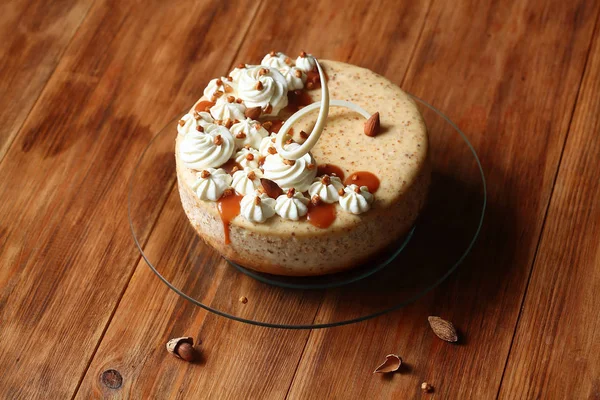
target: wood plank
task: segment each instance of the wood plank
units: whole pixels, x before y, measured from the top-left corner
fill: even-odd
[[[500,393],[500,398],[598,398],[600,394],[600,300],[598,296],[600,285],[600,207],[600,185],[597,168],[600,157],[600,99],[597,94],[600,89],[600,40],[597,30],[569,134],[548,214],[541,243],[535,263],[515,338]]]
[[[166,398],[173,397],[238,398],[285,398],[309,332],[269,329],[242,324],[200,311],[197,307],[188,305],[167,289],[146,266],[140,263],[82,384],[77,397],[86,398],[101,395]],[[354,53],[360,54],[360,63],[370,59],[381,72],[392,71],[400,76],[406,71],[413,46],[416,42],[427,11],[428,3],[399,5],[392,1],[374,5],[352,4],[342,9],[332,3],[312,1],[286,1],[265,3],[254,20],[262,22],[253,25],[235,63],[259,59],[272,48],[292,54],[304,49],[323,58],[346,60]],[[178,194],[173,192],[146,246],[146,251],[164,263],[160,270],[177,277],[186,292],[196,293],[218,309],[233,310],[247,318],[271,319],[284,314],[291,321],[310,323],[316,313],[321,297],[320,293],[291,296],[288,291],[274,289],[242,277],[223,262],[216,268],[208,264],[211,260],[197,263],[187,271],[183,270],[180,261],[203,253],[190,238],[182,241],[196,248],[183,251],[173,244],[182,242],[181,231],[187,223],[178,203]],[[180,335],[189,335],[202,339],[203,362],[199,365],[186,365],[167,354],[163,346],[168,339]],[[99,374],[110,368],[119,370],[124,378],[123,388],[116,390],[107,389],[98,379]],[[394,38],[395,56],[384,55],[363,38],[368,31],[376,39]],[[194,281],[199,277],[211,283],[209,287],[194,287]],[[242,306],[238,301],[239,295],[248,295],[249,303]],[[304,29],[310,23],[323,29]],[[362,25],[363,19],[379,24]],[[138,346],[142,336],[144,345]]]
[[[6,372],[0,380],[0,398],[66,397],[72,397],[140,256],[132,245],[125,207],[127,182],[138,156],[157,130],[194,100],[208,78],[229,65],[249,23],[247,11],[221,2],[126,2],[119,0],[106,0],[95,3],[81,29],[67,50],[63,59],[0,167],[3,184],[0,188],[0,292],[0,363]],[[173,177],[164,175],[161,163],[172,163],[172,154],[158,161],[156,172],[161,185],[145,187],[152,201],[165,202]],[[147,236],[158,215],[147,215],[140,223],[142,240]],[[237,20],[238,24],[212,24],[222,20]],[[23,345],[24,340],[36,344],[35,348]],[[223,49],[222,42],[232,44]]]
[[[6,152],[57,65],[65,49],[90,8],[93,0],[77,1],[73,0],[56,2],[36,1],[14,1],[6,0],[0,6],[0,94],[0,163]]]
[[[288,398],[414,398],[422,396],[419,387],[422,381],[431,382],[438,398],[494,398],[498,391],[557,168],[580,82],[599,5],[584,1],[564,2],[556,0],[547,2],[528,1],[436,2],[432,5],[420,43],[403,86],[442,109],[467,132],[481,158],[488,181],[489,206],[484,229],[476,247],[465,263],[452,278],[424,300],[402,310],[362,324],[312,332]],[[461,345],[450,345],[436,338],[427,324],[427,315],[439,315],[452,321],[462,331],[463,341]],[[370,374],[386,354],[398,352],[409,366],[403,372],[388,379]],[[347,314],[342,297],[330,296],[321,307],[319,315],[329,318]],[[472,174],[459,176],[460,182],[470,182],[477,179]]]

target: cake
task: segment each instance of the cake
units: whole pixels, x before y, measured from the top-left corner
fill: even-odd
[[[408,233],[425,203],[430,179],[427,131],[420,112],[411,97],[387,79],[367,69],[340,62],[317,59],[303,52],[295,60],[279,52],[269,52],[258,65],[239,64],[227,76],[211,79],[202,96],[178,122],[175,152],[179,193],[184,210],[193,227],[202,238],[225,258],[253,270],[277,275],[306,276],[329,274],[361,265]]]

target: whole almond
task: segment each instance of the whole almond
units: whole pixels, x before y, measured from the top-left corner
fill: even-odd
[[[441,339],[448,342],[457,342],[458,340],[457,332],[452,323],[441,318],[436,316],[429,316],[428,319],[430,325],[434,333]]]
[[[256,106],[258,107],[248,108],[246,109],[245,114],[246,117],[252,119],[252,120],[256,120],[260,117],[261,113],[262,110],[260,106]]]
[[[375,137],[380,131],[380,117],[379,112],[375,112],[365,123],[364,128],[364,132],[367,136],[371,137]]]
[[[275,199],[279,196],[283,194],[283,190],[273,181],[265,178],[260,178],[261,184],[264,189],[266,194],[270,197]]]

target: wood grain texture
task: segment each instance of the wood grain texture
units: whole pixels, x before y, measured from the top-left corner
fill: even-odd
[[[92,4],[92,0],[48,2],[42,1],[22,1],[6,0],[0,6],[0,78],[0,134],[0,162],[6,152],[57,65],[64,51]]]
[[[82,399],[99,394],[118,397],[247,398],[280,399],[286,396],[310,331],[276,330],[247,325],[202,312],[190,305],[182,307],[184,303],[158,280],[146,266],[140,263],[82,384],[77,396]],[[428,4],[407,4],[393,13],[386,13],[396,3],[391,1],[375,7],[354,3],[342,9],[337,5],[319,1],[301,2],[282,1],[263,5],[254,20],[263,22],[252,25],[235,63],[258,61],[272,48],[293,54],[303,48],[324,58],[347,60],[355,53],[360,53],[362,60],[373,59],[380,72],[391,71],[402,76],[408,67],[409,57],[416,42],[428,8]],[[183,287],[186,292],[204,293],[207,303],[221,310],[232,308],[246,318],[270,319],[274,315],[287,315],[290,321],[311,323],[317,311],[321,296],[289,297],[282,291],[242,278],[221,261],[223,271],[209,279],[210,287],[193,287],[195,279],[210,277],[213,260],[206,260],[206,269],[181,270],[181,261],[192,257],[199,251],[197,243],[189,243],[194,249],[183,250],[169,243],[181,243],[181,228],[189,223],[181,211],[178,194],[173,191],[146,247],[146,251],[163,263],[161,270],[185,281],[186,275],[191,282]],[[202,340],[203,362],[199,365],[184,365],[162,350],[168,338],[188,334]],[[367,30],[366,26],[355,29],[362,17],[381,22],[371,31],[374,38],[395,37],[396,56],[381,59],[381,51],[361,39]],[[103,370],[116,368],[124,374],[124,388],[110,391],[97,379]],[[326,30],[303,30],[308,21],[316,26],[325,26]],[[239,295],[248,295],[249,303],[243,306],[238,301]],[[280,23],[288,15],[295,15],[288,25]],[[141,337],[145,339],[143,348],[138,343]],[[325,34],[327,41],[320,40]],[[140,312],[140,307],[149,312]]]
[[[488,182],[489,205],[483,231],[473,252],[453,277],[425,299],[405,309],[359,325],[312,332],[288,398],[415,398],[421,395],[419,386],[424,380],[435,386],[435,397],[464,399],[469,398],[481,399],[494,398],[498,391],[539,236],[589,48],[598,6],[589,2],[531,1],[434,3],[403,87],[443,110],[465,130],[481,158]],[[462,331],[463,341],[460,345],[447,344],[434,336],[427,323],[427,315],[439,315],[451,321]],[[398,353],[408,365],[405,372],[388,378],[370,374],[388,353]],[[318,311],[327,318],[336,313],[347,313],[343,299],[331,295]],[[476,176],[467,174],[459,176],[461,182],[472,182]],[[340,366],[344,366],[344,374],[331,374]]]
[[[600,284],[600,184],[597,168],[600,157],[600,99],[597,94],[600,89],[600,41],[596,34],[565,149],[537,258],[534,267],[499,398],[600,398],[600,320],[598,316]]]
[[[67,398],[73,394],[139,258],[131,243],[125,205],[127,181],[137,158],[156,130],[193,101],[213,72],[227,68],[248,23],[242,10],[220,2],[183,2],[174,6],[163,2],[127,2],[106,0],[95,3],[80,31],[67,50],[63,59],[0,167],[3,184],[0,188],[0,321],[0,365],[12,373],[0,379],[0,398]],[[146,187],[149,195],[164,202],[168,187]],[[142,221],[142,239],[147,235],[157,215],[149,215]],[[212,25],[213,19],[247,21],[236,25]],[[232,43],[231,47],[221,49],[222,41]],[[168,186],[170,177],[158,176]],[[35,348],[23,345],[24,341],[36,344]]]

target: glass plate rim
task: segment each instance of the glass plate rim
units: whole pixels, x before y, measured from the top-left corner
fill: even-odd
[[[134,180],[137,171],[146,153],[153,143],[160,135],[161,130],[150,141],[138,159],[129,180],[127,201],[128,221],[134,242],[141,256],[154,273],[172,290],[183,298],[204,309],[215,314],[235,321],[263,327],[271,328],[297,330],[316,329],[321,329],[347,325],[364,321],[398,310],[416,301],[444,282],[460,265],[471,251],[478,237],[483,225],[487,203],[487,185],[484,172],[479,158],[474,148],[462,130],[448,117],[434,106],[414,95],[406,92],[412,99],[429,108],[450,125],[461,137],[466,144],[474,157],[481,177],[483,197],[481,213],[475,233],[465,250],[449,270],[422,291],[391,307],[363,316],[346,320],[327,323],[313,324],[280,324],[253,320],[232,315],[204,304],[183,292],[170,283],[154,266],[145,253],[137,238],[132,219],[132,206],[131,202]]]

